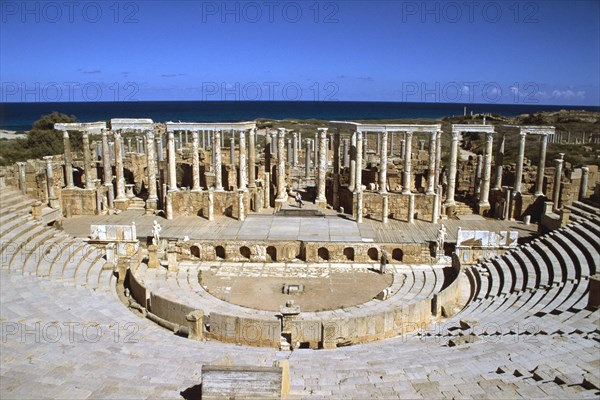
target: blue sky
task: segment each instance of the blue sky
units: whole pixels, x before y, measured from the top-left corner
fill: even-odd
[[[244,1],[233,2],[211,1],[0,1],[0,101],[249,100],[335,100],[529,104],[600,105],[600,1],[565,1]]]

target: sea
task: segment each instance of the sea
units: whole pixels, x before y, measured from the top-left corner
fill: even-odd
[[[466,106],[467,113],[492,113],[510,116],[543,111],[582,110],[600,112],[600,106],[567,106],[528,104],[480,104],[392,102],[304,101],[139,101],[135,102],[58,102],[0,103],[0,130],[30,130],[33,123],[41,117],[54,111],[75,116],[79,122],[90,122],[106,120],[113,118],[149,118],[157,122],[175,121],[188,122],[233,122],[264,118],[280,120],[286,119],[355,120],[399,119],[438,119],[448,116],[463,115]]]

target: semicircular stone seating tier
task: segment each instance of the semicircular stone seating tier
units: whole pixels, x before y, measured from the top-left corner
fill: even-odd
[[[195,341],[180,337],[127,310],[116,296],[113,272],[104,268],[105,258],[86,243],[32,218],[30,214],[31,199],[24,197],[15,188],[0,188],[0,241],[2,261],[0,272],[0,319],[2,326],[2,378],[0,382],[0,397],[5,398],[67,397],[72,398],[178,398],[201,383],[201,366],[206,364],[270,366],[275,359],[286,359],[290,362],[291,398],[596,398],[600,395],[599,328],[600,310],[586,307],[589,290],[589,276],[598,272],[600,227],[598,208],[572,206],[581,210],[569,225],[505,255],[464,271],[471,283],[470,301],[462,311],[442,324],[384,340],[323,351],[304,349],[284,353],[271,348],[243,346],[212,341]],[[166,287],[176,281],[177,287],[189,285],[198,280],[184,270],[162,282]]]

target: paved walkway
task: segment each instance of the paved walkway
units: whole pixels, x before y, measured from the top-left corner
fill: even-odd
[[[290,240],[336,242],[371,242],[388,243],[392,242],[403,243],[421,243],[435,240],[439,226],[423,221],[415,221],[414,225],[403,221],[391,220],[386,224],[366,218],[362,224],[358,224],[346,215],[327,215],[323,217],[309,217],[281,216],[273,214],[251,214],[242,222],[229,217],[219,216],[212,221],[196,216],[182,216],[169,220],[159,217],[143,215],[143,211],[124,211],[117,215],[81,216],[65,219],[64,228],[68,234],[80,237],[87,237],[91,234],[90,224],[129,224],[136,221],[138,237],[143,238],[151,235],[151,228],[154,220],[158,220],[162,228],[161,237],[168,238],[182,238],[187,235],[190,239],[223,240]],[[476,220],[442,220],[448,231],[447,242],[455,242],[458,228],[474,230],[489,230],[494,231],[517,230],[521,239],[536,233],[537,225],[527,225],[518,221],[505,221],[490,219],[478,219]]]

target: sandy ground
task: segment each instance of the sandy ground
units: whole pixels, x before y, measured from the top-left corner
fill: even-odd
[[[0,130],[0,139],[8,139],[25,138],[26,135],[24,134],[16,134],[16,131],[4,130]]]
[[[201,284],[207,288],[210,293],[224,301],[247,307],[270,311],[276,311],[290,299],[300,306],[303,311],[317,311],[328,310],[351,306],[369,301],[385,288],[391,285],[393,279],[392,274],[380,275],[377,271],[353,268],[344,268],[325,276],[267,277],[235,276],[222,276],[217,271],[203,271],[199,279]],[[304,293],[292,295],[282,293],[284,283],[304,285]]]

